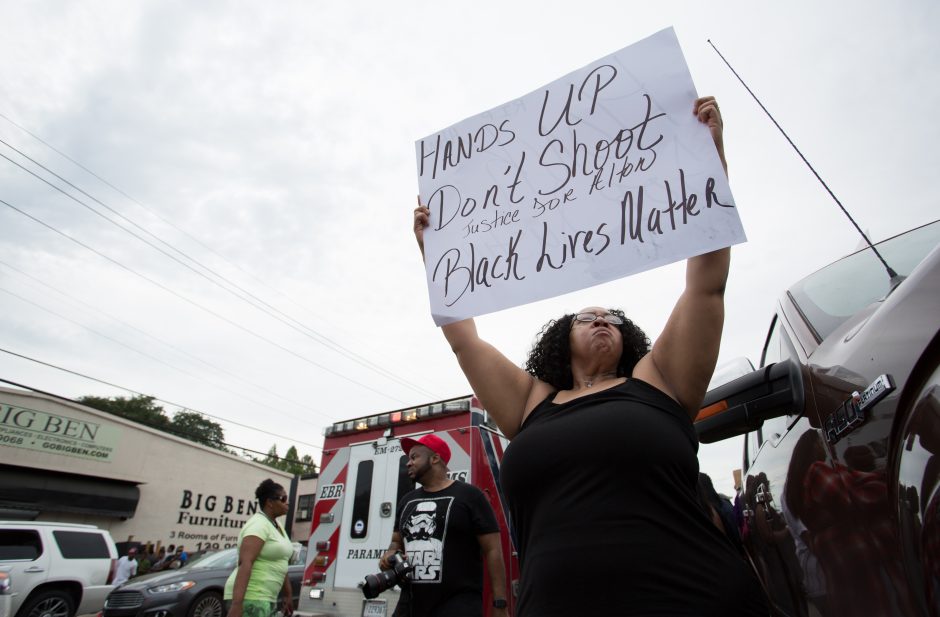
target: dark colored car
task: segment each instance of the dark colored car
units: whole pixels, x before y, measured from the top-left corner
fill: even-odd
[[[112,591],[107,597],[102,617],[225,617],[222,596],[226,580],[237,565],[237,549],[231,548],[202,556],[181,568],[144,575],[134,579]],[[291,560],[288,572],[291,580],[294,605],[296,609],[303,573],[306,549],[302,547]]]
[[[759,369],[709,391],[695,425],[701,441],[708,443],[736,435],[745,435],[742,484],[734,504],[745,545],[778,615],[840,617],[865,616],[940,616],[940,220],[876,244],[879,253],[898,276],[892,276],[870,247],[838,260],[795,284],[782,295],[765,341]]]

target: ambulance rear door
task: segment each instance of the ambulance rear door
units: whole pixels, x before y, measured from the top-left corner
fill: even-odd
[[[378,572],[378,561],[389,545],[393,530],[396,505],[399,497],[414,488],[414,484],[406,475],[406,459],[398,439],[384,438],[374,442],[351,445],[344,508],[339,540],[334,588],[354,588],[363,581],[366,575]]]

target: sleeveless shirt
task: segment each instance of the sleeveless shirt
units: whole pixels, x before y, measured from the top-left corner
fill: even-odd
[[[557,405],[552,394],[532,411],[505,452],[501,467],[501,485],[509,506],[522,571],[516,617],[619,615],[690,615],[703,616],[768,615],[765,601],[754,572],[702,510],[696,498],[698,441],[691,420],[678,403],[650,384],[630,378],[625,383]]]

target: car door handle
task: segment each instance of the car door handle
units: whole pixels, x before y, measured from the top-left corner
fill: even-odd
[[[33,567],[23,570],[24,573],[39,573],[44,572],[44,568],[41,568],[37,566],[33,566]]]

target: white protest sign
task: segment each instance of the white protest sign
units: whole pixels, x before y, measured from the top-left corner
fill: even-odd
[[[538,90],[415,142],[421,200],[430,210],[430,225],[425,231],[425,261],[433,319],[439,325],[573,291],[745,241],[743,229],[710,133],[691,111],[697,94],[673,29],[669,28],[567,75]]]

